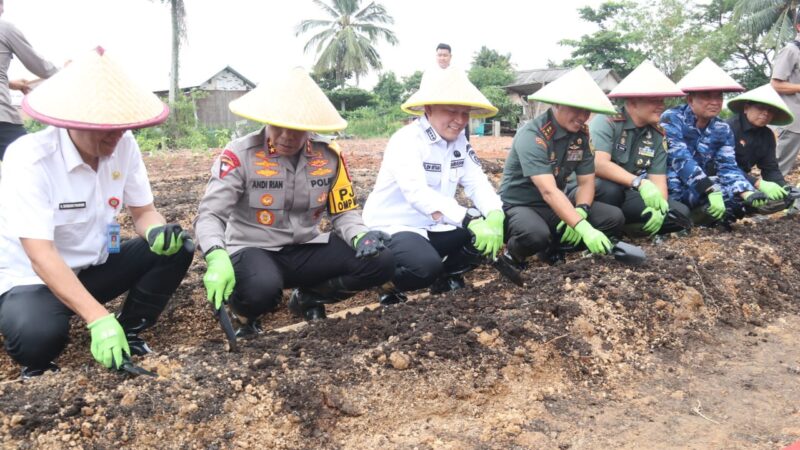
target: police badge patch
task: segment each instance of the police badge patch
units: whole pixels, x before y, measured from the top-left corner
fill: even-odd
[[[437,137],[437,135],[435,131],[434,131],[432,127],[430,127],[425,130],[425,131],[430,141],[432,142],[436,141]]]
[[[238,158],[231,150],[225,149],[220,156],[219,178],[222,179],[231,172],[240,166],[240,162]]]
[[[468,144],[467,151],[467,152],[469,156],[474,163],[480,167],[482,167],[482,164],[475,151]]]

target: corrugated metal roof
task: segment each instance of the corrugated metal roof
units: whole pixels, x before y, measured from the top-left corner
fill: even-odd
[[[547,69],[538,69],[519,71],[516,72],[516,78],[514,83],[504,87],[504,88],[526,94],[531,94],[530,88],[534,87],[538,88],[555,80],[572,68],[549,68]],[[589,70],[588,72],[597,83],[601,82],[605,79],[610,76],[618,82],[622,80],[613,69],[602,69],[600,70]]]

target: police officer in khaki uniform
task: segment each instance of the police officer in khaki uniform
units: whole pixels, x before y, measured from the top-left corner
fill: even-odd
[[[500,193],[507,219],[507,251],[502,257],[507,264],[521,270],[523,261],[531,255],[544,251],[550,263],[555,263],[562,259],[560,251],[561,244],[573,246],[583,243],[593,253],[606,253],[613,247],[606,234],[618,235],[625,220],[619,208],[600,202],[594,202],[594,153],[590,144],[588,128],[585,124],[591,111],[609,114],[615,113],[612,105],[585,69],[578,67],[528,97],[554,105],[553,107],[521,128],[517,133],[506,161]],[[573,204],[564,191],[567,180],[574,171],[578,185]]]
[[[390,252],[382,252],[389,237],[380,231],[370,231],[362,222],[348,174],[338,146],[309,131],[329,132],[344,129],[346,124],[326,97],[304,70],[296,68],[278,79],[263,84],[230,104],[231,111],[243,117],[267,124],[265,128],[230,143],[214,163],[206,192],[200,203],[195,225],[198,242],[208,264],[204,280],[209,299],[218,310],[225,299],[241,325],[238,332],[240,336],[259,332],[257,319],[265,313],[275,310],[281,301],[283,288],[294,287],[288,306],[295,315],[311,320],[325,318],[324,305],[342,300],[361,290],[386,283],[394,272],[394,260]],[[336,234],[319,232],[320,220],[327,211]]]
[[[595,148],[596,185],[595,199],[621,208],[632,231],[642,231],[648,234],[675,232],[690,227],[689,209],[683,203],[668,199],[666,176],[667,166],[667,143],[664,130],[659,124],[661,114],[665,111],[664,97],[683,97],[684,93],[649,61],[644,61],[617,86],[611,92],[607,97],[625,99],[625,105],[617,115],[597,115],[590,124],[592,143]]]

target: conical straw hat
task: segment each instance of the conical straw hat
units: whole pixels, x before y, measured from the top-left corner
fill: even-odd
[[[105,51],[102,47],[98,47],[81,58],[76,59],[52,77],[46,80],[22,100],[22,106],[25,112],[38,121],[63,128],[90,130],[113,130],[142,128],[165,122],[170,109],[151,92],[140,86],[127,76],[122,69]]]
[[[761,103],[773,107],[776,113],[770,124],[782,126],[791,124],[795,119],[795,117],[788,107],[778,94],[770,84],[766,84],[742,94],[729,101],[727,105],[730,110],[737,113],[741,113],[748,102]]]
[[[711,91],[734,92],[745,91],[743,87],[726,73],[715,63],[707,57],[681,79],[677,84],[680,89],[687,93],[701,91]]]
[[[613,115],[617,113],[613,105],[588,72],[581,65],[561,76],[551,83],[546,85],[534,93],[528,96],[529,100],[535,100],[551,104],[565,105],[598,113]]]
[[[441,69],[433,68],[425,72],[420,84],[420,89],[401,105],[401,109],[410,114],[423,115],[425,105],[455,105],[471,107],[470,116],[476,118],[484,118],[496,115],[498,110],[469,80],[467,76],[463,71],[452,68]]]
[[[678,88],[676,84],[655,67],[652,62],[646,60],[620,82],[608,95],[609,98],[661,97],[678,97],[687,95]]]
[[[338,131],[346,128],[347,122],[341,117],[332,103],[304,69],[297,67],[279,75],[277,79],[262,83],[254,89],[241,97],[228,103],[230,110],[235,114],[254,121],[290,129],[325,132]]]

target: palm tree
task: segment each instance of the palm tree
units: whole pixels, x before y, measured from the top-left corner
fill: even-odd
[[[766,39],[765,43],[777,49],[785,43],[793,38],[796,34],[792,19],[800,3],[798,0],[736,0],[734,20],[738,21],[740,29],[755,36],[759,36],[763,34]]]
[[[171,57],[171,63],[168,101],[171,106],[174,105],[179,86],[179,55],[181,42],[186,40],[186,12],[184,4],[184,0],[158,0],[164,4],[169,4],[171,12],[171,23],[172,35],[171,44],[172,48]]]
[[[361,0],[329,0],[329,4],[322,0],[312,0],[332,18],[328,20],[305,19],[296,26],[296,36],[317,28],[324,28],[309,39],[304,48],[305,53],[314,46],[318,58],[313,70],[318,73],[332,70],[340,87],[348,76],[355,75],[357,85],[360,77],[367,74],[371,68],[379,70],[382,66],[379,55],[372,43],[382,38],[394,46],[399,42],[393,32],[380,24],[393,24],[394,20],[387,12],[384,6],[373,1],[361,9]]]

